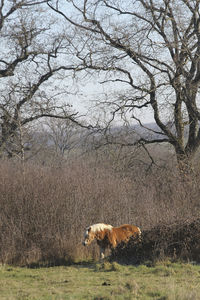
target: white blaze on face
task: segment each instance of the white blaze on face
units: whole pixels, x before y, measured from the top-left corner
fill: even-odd
[[[84,234],[84,238],[83,245],[86,246],[88,242],[89,238],[89,233],[90,227],[91,226],[87,227],[85,233]]]

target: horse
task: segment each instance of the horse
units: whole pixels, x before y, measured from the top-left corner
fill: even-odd
[[[90,245],[92,241],[96,239],[98,246],[99,244],[100,252],[100,260],[103,260],[105,256],[105,252],[106,248],[111,248],[109,249],[114,250],[121,242],[126,243],[132,238],[136,239],[138,241],[142,240],[141,239],[141,231],[139,227],[133,225],[125,224],[118,227],[114,227],[111,225],[100,223],[89,226],[89,227],[86,228],[84,235],[84,239],[83,244],[85,246]]]

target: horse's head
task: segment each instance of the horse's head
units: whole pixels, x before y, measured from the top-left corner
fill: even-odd
[[[94,232],[91,230],[91,226],[89,227],[87,227],[85,232],[84,235],[84,240],[82,244],[85,246],[90,245],[90,243],[94,240],[95,236]]]

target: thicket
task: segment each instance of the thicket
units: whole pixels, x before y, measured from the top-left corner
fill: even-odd
[[[11,161],[1,161],[0,176],[0,262],[4,263],[24,265],[39,263],[49,263],[54,264],[66,262],[73,260],[81,260],[98,257],[98,248],[94,245],[86,249],[81,244],[85,227],[94,223],[103,222],[117,226],[124,223],[129,223],[139,226],[146,237],[141,244],[145,254],[141,248],[133,254],[152,259],[154,254],[158,256],[164,253],[152,251],[161,247],[162,243],[156,242],[159,236],[159,241],[170,243],[170,235],[167,235],[168,229],[174,226],[179,226],[191,223],[199,219],[200,203],[200,187],[198,183],[200,179],[200,175],[196,174],[184,179],[175,170],[159,168],[145,172],[140,166],[132,168],[131,172],[116,170],[113,165],[105,161],[100,162],[83,158],[57,165],[44,166],[33,163],[22,164]],[[193,241],[199,227],[194,227],[193,231],[187,231],[189,235],[193,235]],[[172,236],[178,240],[173,243],[180,243],[181,234]],[[145,255],[149,250],[153,255]]]

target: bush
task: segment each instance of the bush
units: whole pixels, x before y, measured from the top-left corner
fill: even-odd
[[[200,262],[200,220],[199,218],[192,221],[192,220],[185,222],[176,223],[175,225],[159,225],[149,230],[144,231],[142,235],[142,243],[134,243],[131,241],[123,248],[120,244],[118,248],[117,248],[113,257],[119,261],[125,263],[130,263],[137,264],[144,263],[150,261],[151,263],[160,260],[164,260],[169,257],[172,260],[176,260],[191,261]]]
[[[81,244],[85,227],[92,224],[102,222],[116,226],[126,223],[134,224],[141,228],[145,238],[139,251],[139,256],[154,257],[158,247],[158,252],[168,255],[168,251],[164,251],[164,244],[168,245],[172,238],[173,246],[180,241],[180,237],[192,236],[191,241],[187,241],[187,245],[192,245],[196,239],[194,233],[198,226],[190,221],[198,217],[200,186],[194,183],[200,180],[184,182],[175,174],[162,170],[157,170],[147,175],[138,168],[132,171],[131,176],[121,172],[115,172],[114,168],[107,163],[98,164],[84,159],[69,162],[61,166],[44,166],[28,163],[24,165],[13,162],[1,161],[0,178],[1,176],[0,187],[0,259],[1,263],[18,264],[29,264],[41,262],[46,262],[56,264],[74,260],[80,260],[98,257],[98,248],[94,245],[85,249]],[[152,255],[146,255],[145,249],[153,246]],[[189,220],[190,227],[185,226],[184,220]],[[186,235],[180,224],[188,230]],[[176,256],[181,253],[176,246]],[[176,223],[176,227],[168,227]],[[183,250],[183,242],[179,248]],[[190,234],[191,227],[195,229]],[[178,228],[172,230],[168,228]]]

